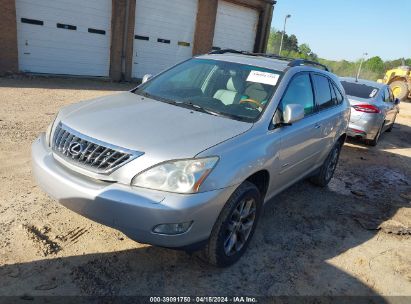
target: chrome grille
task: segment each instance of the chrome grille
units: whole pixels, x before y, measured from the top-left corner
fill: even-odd
[[[52,148],[54,152],[65,160],[76,165],[80,166],[97,173],[107,174],[135,158],[143,154],[143,153],[129,150],[111,145],[86,136],[60,123],[55,129],[52,144]]]

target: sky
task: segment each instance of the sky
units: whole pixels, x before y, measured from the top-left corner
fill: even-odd
[[[287,20],[286,33],[296,35],[300,43],[308,43],[310,47],[319,57],[331,60],[355,60],[361,58],[363,53],[369,53],[368,57],[379,56],[384,60],[403,58],[411,58],[411,0],[393,0],[389,1],[383,0],[277,0],[273,17],[272,26],[282,32],[285,15],[292,14],[291,18]]]

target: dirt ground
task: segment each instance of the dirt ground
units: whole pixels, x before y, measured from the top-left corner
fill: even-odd
[[[278,295],[411,295],[411,103],[402,103],[400,115],[392,132],[383,134],[378,147],[368,147],[358,142],[349,142],[344,147],[336,174],[329,187],[322,189],[302,181],[268,203],[246,255],[234,266],[224,269],[215,268],[201,262],[196,255],[134,243],[119,232],[86,219],[60,206],[42,192],[31,177],[30,146],[39,133],[44,131],[58,109],[64,105],[102,95],[111,94],[131,88],[132,84],[121,84],[95,80],[15,77],[0,79],[0,295],[32,296],[43,295],[249,295],[257,296]]]

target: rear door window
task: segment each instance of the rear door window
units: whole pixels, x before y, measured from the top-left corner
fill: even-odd
[[[319,109],[319,110],[323,110],[333,106],[336,104],[335,101],[332,96],[331,92],[330,83],[327,77],[322,76],[314,73],[313,77],[316,96],[316,103]]]

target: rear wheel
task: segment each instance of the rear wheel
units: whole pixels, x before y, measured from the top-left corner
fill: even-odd
[[[253,184],[246,181],[238,187],[227,202],[214,225],[209,241],[203,252],[203,256],[208,263],[221,267],[225,267],[234,264],[243,255],[250,241],[255,230],[256,225],[259,218],[261,206],[261,196],[257,187]]]
[[[365,140],[366,145],[372,146],[376,146],[377,145],[382,132],[383,126],[384,128],[384,122],[383,124],[378,131],[374,138],[375,139],[369,140],[370,139]]]
[[[393,120],[393,122],[390,126],[386,131],[387,132],[391,132],[394,126],[397,114],[396,114]]]
[[[392,82],[390,85],[391,88],[395,97],[402,101],[407,99],[409,92],[407,83],[404,81],[399,80]]]
[[[343,143],[340,141],[338,141],[330,152],[322,166],[321,166],[319,171],[316,175],[311,177],[310,180],[312,183],[318,186],[323,187],[327,186],[333,176],[338,163],[339,157]]]

